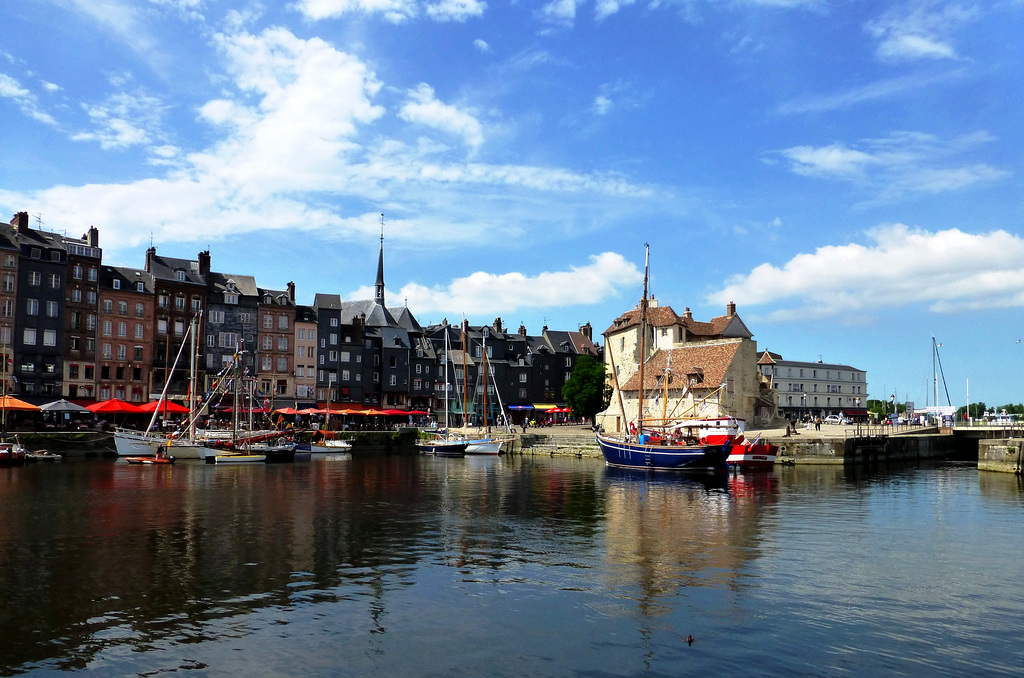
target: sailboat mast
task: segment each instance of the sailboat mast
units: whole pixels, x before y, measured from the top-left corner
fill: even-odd
[[[644,366],[646,351],[647,318],[648,304],[649,256],[649,244],[645,242],[645,268],[643,292],[640,307],[640,345],[639,368],[638,411],[638,420],[637,427],[638,435],[642,435],[643,429],[643,408],[644,386]]]
[[[464,316],[461,327],[460,341],[462,350],[463,372],[463,380],[462,407],[463,419],[462,423],[463,427],[469,426],[467,409],[468,401],[467,357],[466,321]]]
[[[188,439],[192,442],[195,438],[195,418],[193,415],[196,409],[196,361],[197,357],[196,326],[196,316],[193,315],[190,326],[191,357],[190,366],[189,397],[189,416]]]
[[[488,333],[488,328],[485,326],[482,331],[482,360],[483,372],[481,381],[483,390],[483,426],[485,433],[488,428],[488,413],[487,390],[487,370],[488,372],[487,359],[486,340]]]

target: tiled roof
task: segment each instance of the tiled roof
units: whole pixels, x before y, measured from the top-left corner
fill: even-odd
[[[668,306],[648,307],[648,325],[655,327],[665,327],[679,324],[684,321]],[[603,334],[607,335],[639,324],[640,320],[640,308],[635,308],[624,313],[614,320],[612,324]]]
[[[657,351],[644,365],[644,392],[661,387],[659,379],[669,367],[673,376],[670,382],[670,389],[679,389],[688,382],[686,375],[694,373],[694,368],[699,368],[703,373],[703,381],[695,385],[694,388],[718,388],[724,381],[728,370],[740,346],[740,342],[730,342],[718,344],[695,345]],[[637,372],[621,387],[621,391],[637,391],[639,384],[639,372]]]

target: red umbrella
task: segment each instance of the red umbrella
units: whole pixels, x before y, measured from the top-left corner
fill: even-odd
[[[160,401],[151,401],[140,406],[139,409],[145,412],[152,412],[157,409],[159,412],[176,413],[188,413],[190,409],[178,403],[171,401],[165,401],[161,404]]]
[[[274,414],[292,415],[300,413],[293,408],[285,407],[286,408],[281,408],[274,410]]]
[[[109,400],[98,402],[87,406],[87,409],[95,413],[141,413],[145,411],[133,404],[120,399],[115,398]]]

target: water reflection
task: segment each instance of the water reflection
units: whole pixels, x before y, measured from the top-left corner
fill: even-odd
[[[0,673],[86,668],[116,675],[202,668],[271,674],[336,673],[339,648],[345,647],[345,672],[351,675],[493,674],[678,673],[678,667],[740,671],[753,659],[735,644],[752,636],[777,649],[765,671],[807,672],[807,662],[840,670],[859,643],[871,642],[889,654],[908,633],[938,644],[945,633],[961,633],[935,615],[954,613],[989,634],[1024,606],[1006,603],[1006,588],[976,590],[963,551],[981,552],[991,540],[1013,545],[1024,496],[1016,479],[960,469],[780,469],[768,474],[696,476],[622,471],[585,459],[391,457],[290,465],[137,467],[100,460],[0,470],[0,582],[6,597],[0,609]],[[1019,546],[990,557],[999,569],[1019,562]],[[878,591],[877,563],[901,589]],[[955,604],[935,605],[936,589],[954,597]],[[939,572],[938,580],[921,571],[922,560]],[[699,638],[691,653],[684,639],[691,632]],[[932,661],[915,657],[913,667],[934,667]],[[874,669],[894,666],[888,654]]]

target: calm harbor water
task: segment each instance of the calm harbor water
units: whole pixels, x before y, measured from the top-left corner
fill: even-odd
[[[840,675],[1018,675],[1024,663],[1024,493],[1017,478],[964,466],[905,467],[868,471],[837,468],[780,468],[771,474],[706,480],[620,472],[589,459],[391,457],[284,465],[225,467],[180,462],[172,467],[138,467],[99,458],[0,470],[0,675],[49,675],[87,670],[98,675],[158,675],[517,676]]]

